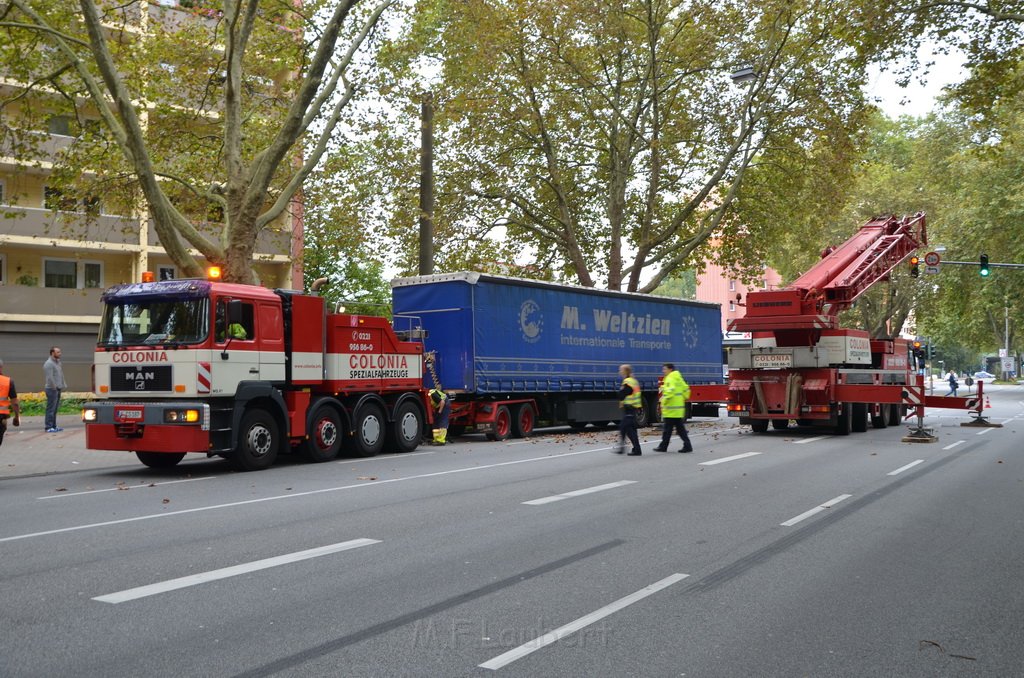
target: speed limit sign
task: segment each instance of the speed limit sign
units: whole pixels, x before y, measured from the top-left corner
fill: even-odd
[[[924,261],[927,266],[935,266],[939,265],[940,261],[940,257],[939,253],[935,252],[929,252],[924,256]]]

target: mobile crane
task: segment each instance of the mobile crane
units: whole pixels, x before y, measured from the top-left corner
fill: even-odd
[[[727,385],[694,386],[691,401],[725,403],[729,414],[761,434],[770,426],[784,430],[793,419],[800,425],[828,425],[839,435],[866,431],[869,420],[876,429],[898,424],[904,416],[918,415],[917,435],[925,436],[922,421],[925,406],[972,410],[981,422],[983,403],[981,382],[976,395],[967,397],[941,397],[925,394],[922,355],[916,355],[911,341],[902,338],[872,339],[867,331],[839,328],[838,313],[852,306],[856,299],[875,283],[887,279],[891,270],[927,241],[925,215],[921,213],[908,217],[883,216],[870,220],[843,244],[825,251],[821,260],[789,285],[777,290],[756,290],[746,296],[746,316],[732,321],[729,330],[752,333],[752,347],[729,349]]]

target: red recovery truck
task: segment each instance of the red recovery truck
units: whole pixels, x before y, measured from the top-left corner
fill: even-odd
[[[314,462],[331,460],[345,447],[358,456],[373,456],[385,448],[402,452],[415,450],[431,417],[423,384],[423,343],[402,340],[384,318],[329,313],[319,295],[208,280],[174,280],[118,285],[103,294],[104,309],[94,362],[94,391],[98,399],[83,408],[87,449],[133,451],[143,464],[153,467],[173,467],[189,452],[225,457],[238,470],[258,470],[270,466],[279,454],[295,450]]]
[[[727,385],[692,386],[691,401],[726,403],[728,414],[751,426],[755,432],[786,428],[792,420],[803,426],[828,425],[840,436],[867,430],[869,418],[875,428],[898,424],[908,412],[918,415],[918,428],[921,432],[924,406],[973,410],[981,422],[982,383],[976,395],[964,398],[926,395],[922,370],[916,369],[912,343],[906,339],[872,340],[867,331],[839,328],[836,317],[873,284],[886,278],[892,269],[927,241],[924,214],[911,217],[884,216],[871,220],[842,245],[826,251],[818,263],[788,286],[777,290],[758,290],[747,293],[745,317],[732,320],[729,330],[752,333],[752,347],[729,349]]]

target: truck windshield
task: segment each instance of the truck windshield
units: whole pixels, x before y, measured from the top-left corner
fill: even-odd
[[[209,330],[209,303],[207,298],[182,300],[150,299],[132,302],[124,301],[109,301],[105,307],[98,339],[98,345],[108,347],[147,345],[195,344],[205,340]]]

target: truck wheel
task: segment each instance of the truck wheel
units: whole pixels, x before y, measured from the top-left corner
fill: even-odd
[[[247,411],[242,417],[238,444],[229,457],[229,462],[238,471],[252,471],[266,469],[274,463],[278,454],[280,443],[277,421],[263,409],[254,408]]]
[[[533,430],[535,422],[535,415],[532,406],[526,402],[517,406],[516,411],[516,415],[512,422],[512,437],[519,438],[529,437]]]
[[[142,452],[135,452],[140,462],[151,468],[167,468],[175,466],[185,457],[185,453],[164,453]]]
[[[788,429],[789,425],[789,419],[775,419],[770,421],[773,429],[778,430],[784,430]]]
[[[890,426],[896,426],[900,424],[902,420],[901,415],[900,404],[892,404],[888,406],[890,407],[889,418]]]
[[[866,432],[868,428],[868,405],[865,403],[852,403],[852,418],[851,427],[853,432]]]
[[[879,414],[871,414],[871,422],[873,427],[877,429],[887,428],[890,424],[889,415],[890,417],[890,406],[887,404],[879,404],[877,406]]]
[[[355,417],[354,428],[352,435],[353,448],[356,456],[365,457],[371,457],[377,455],[383,448],[385,439],[386,423],[383,412],[377,404],[367,403],[360,408]]]
[[[308,438],[303,444],[303,455],[309,462],[320,463],[332,460],[338,456],[342,445],[341,425],[339,416],[334,408],[327,406],[320,406],[316,410],[312,419],[312,425]]]
[[[400,452],[409,452],[415,450],[421,441],[423,432],[423,420],[420,410],[414,402],[408,400],[399,405],[394,414],[394,419],[389,430],[388,440],[391,447]]]
[[[502,405],[497,408],[494,423],[494,431],[486,434],[489,440],[506,440],[511,435],[512,418],[507,406]]]
[[[836,422],[834,429],[834,434],[842,436],[849,435],[851,431],[852,415],[851,417],[852,404],[848,403],[838,404],[842,411],[837,415]]]
[[[765,419],[753,419],[750,423],[753,432],[758,433],[763,433],[767,431],[769,424],[769,420]]]

